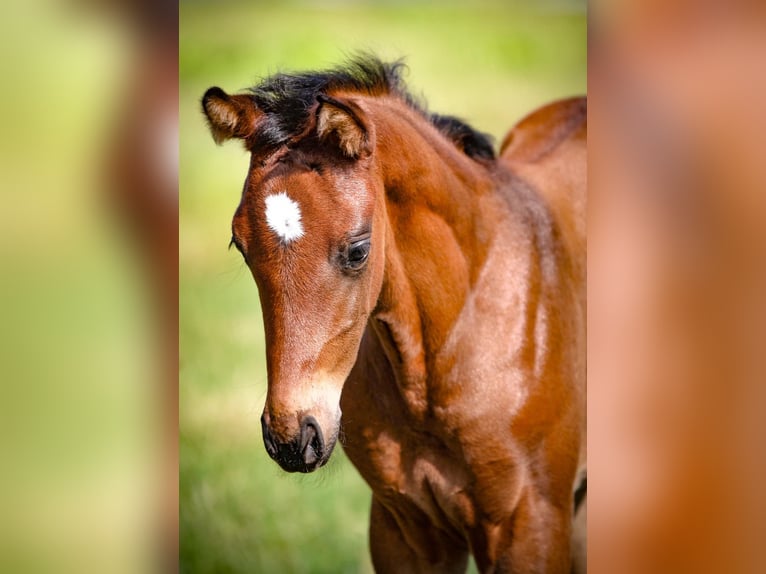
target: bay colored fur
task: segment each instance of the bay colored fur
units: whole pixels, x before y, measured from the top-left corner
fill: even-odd
[[[570,572],[575,479],[585,460],[585,286],[586,100],[574,99],[547,105],[520,122],[505,139],[497,159],[487,138],[456,118],[430,114],[405,91],[395,66],[364,57],[337,71],[271,77],[248,95],[228,96],[215,87],[202,100],[215,139],[241,138],[253,156],[232,226],[234,243],[243,254],[259,288],[266,336],[268,390],[262,423],[267,451],[285,470],[310,472],[326,463],[338,436],[351,460],[372,490],[370,549],[377,572],[464,572],[471,551],[481,572],[560,573]],[[284,191],[300,208],[304,235],[286,244],[264,222],[264,198]]]

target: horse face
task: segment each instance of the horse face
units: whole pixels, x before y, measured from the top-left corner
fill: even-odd
[[[345,172],[324,174],[288,160],[263,178],[253,173],[233,222],[233,233],[246,255],[246,259],[258,286],[265,327],[269,388],[262,420],[265,446],[270,455],[286,470],[311,471],[326,462],[334,445],[340,422],[339,400],[344,382],[354,364],[367,319],[376,303],[382,279],[382,243],[375,217],[375,196],[359,165]]]
[[[356,109],[332,99],[317,106],[315,133],[305,142],[283,148],[265,161],[254,153],[241,202],[232,221],[233,243],[241,250],[258,286],[265,328],[268,378],[268,391],[262,421],[264,443],[269,455],[288,471],[311,472],[328,461],[339,432],[341,411],[339,404],[343,385],[355,362],[368,317],[375,306],[383,278],[384,230],[381,183],[374,178],[370,137]],[[231,129],[230,117],[247,118],[248,114],[236,109],[218,131]]]

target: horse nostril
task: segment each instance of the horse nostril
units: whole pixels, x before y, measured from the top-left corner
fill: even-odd
[[[264,445],[269,455],[273,459],[285,470],[289,472],[311,472],[321,466],[324,457],[328,454],[320,426],[314,417],[308,415],[302,419],[299,426],[299,432],[284,441],[279,441],[279,434],[272,433],[269,414],[264,411],[261,421],[263,439]]]
[[[319,461],[324,453],[324,443],[321,429],[314,416],[307,416],[301,421],[300,450],[304,463],[308,466],[314,465],[318,461]]]
[[[263,437],[264,445],[266,449],[268,454],[273,457],[277,454],[277,448],[268,426],[265,413],[261,418],[262,433]]]

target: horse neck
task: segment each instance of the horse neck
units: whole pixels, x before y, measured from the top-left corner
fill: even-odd
[[[375,123],[379,173],[384,183],[386,210],[386,258],[383,284],[372,326],[387,354],[404,399],[414,414],[424,415],[427,409],[429,389],[436,358],[462,308],[471,286],[476,279],[485,258],[489,224],[481,210],[480,198],[494,187],[488,169],[467,157],[416,112],[394,102],[376,109],[380,116]]]

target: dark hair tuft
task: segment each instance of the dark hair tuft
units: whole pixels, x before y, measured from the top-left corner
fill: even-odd
[[[424,105],[408,92],[401,75],[406,65],[400,60],[386,64],[373,55],[363,54],[354,57],[344,66],[330,70],[297,74],[291,73],[279,73],[266,78],[259,84],[250,89],[250,95],[259,109],[264,112],[265,118],[258,130],[256,139],[258,148],[271,149],[279,147],[304,131],[319,94],[326,94],[336,91],[350,91],[371,95],[393,94],[399,97],[411,107],[420,113],[469,156],[484,159],[495,159],[491,137],[477,131],[464,122],[454,117],[429,114]]]

